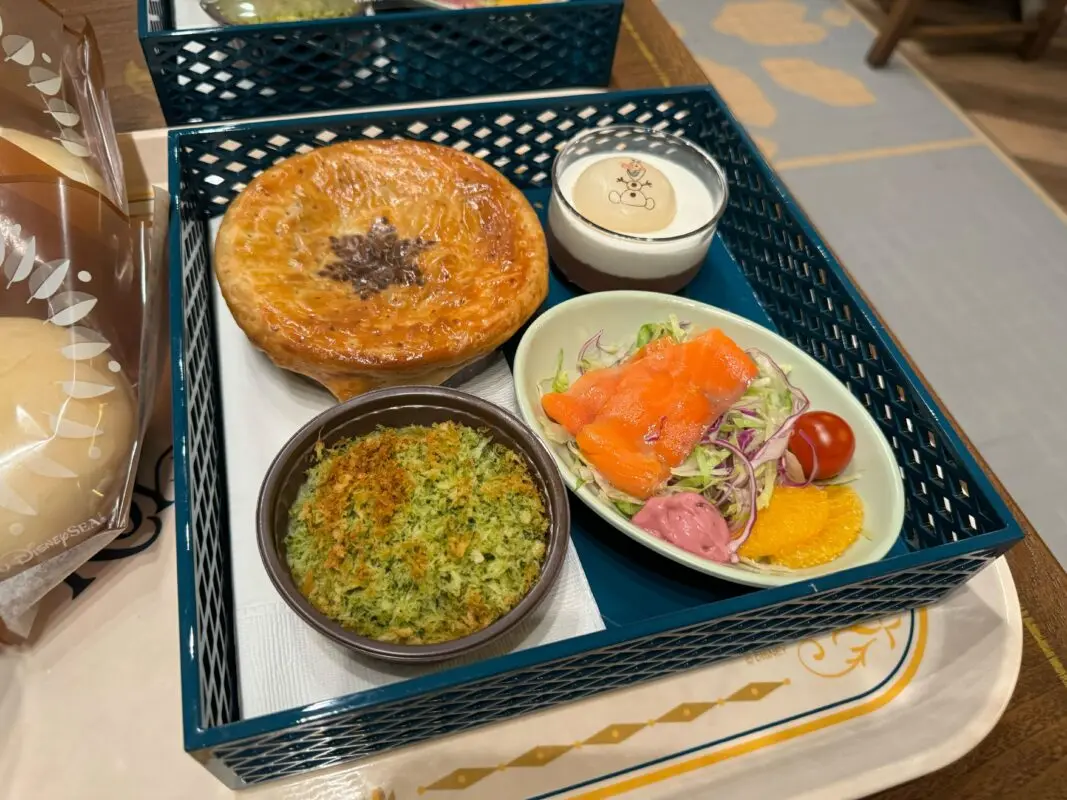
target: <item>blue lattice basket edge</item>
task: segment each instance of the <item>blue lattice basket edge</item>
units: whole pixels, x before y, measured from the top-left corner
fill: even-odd
[[[196,726],[191,739],[187,731],[185,750],[194,752],[254,737],[259,734],[290,728],[295,721],[309,722],[385,704],[401,704],[407,699],[431,694],[456,685],[452,670],[384,687],[390,691],[374,690],[345,696],[211,728]],[[574,656],[605,650],[621,643],[634,641],[708,621],[707,615],[693,609],[618,629],[560,641],[463,667],[464,684],[520,672],[528,668],[556,664]],[[715,617],[722,618],[772,606],[781,606],[820,593],[875,580],[885,572],[877,563],[849,570],[845,579],[840,573],[815,582],[759,591],[733,600],[719,602],[731,607]],[[1004,551],[1022,538],[1022,534],[1007,530],[992,534],[984,534],[980,547],[962,542],[946,545],[937,557],[915,553],[898,557],[897,565],[904,569],[920,567],[979,550],[994,549]]]
[[[178,515],[179,580],[185,600],[179,611],[183,645],[182,678],[186,749],[208,760],[212,749],[356,711],[433,694],[455,684],[453,672],[430,676],[369,692],[212,727],[202,726],[199,675],[195,644],[197,631],[195,602],[189,602],[193,575],[193,545],[188,517],[188,491],[184,445],[187,440],[183,366],[184,331],[176,324],[172,333],[175,393],[176,491]],[[924,404],[980,492],[984,494],[1004,524],[1002,529],[894,558],[894,573],[923,568],[981,551],[1000,554],[1023,537],[1022,528],[997,490],[874,311],[755,147],[742,126],[729,118],[751,149],[753,164],[847,288],[851,301],[872,326],[887,357],[893,359]],[[569,640],[462,668],[464,683],[505,675],[528,668],[708,621],[701,609],[691,609],[617,631],[608,631],[578,640]],[[740,615],[753,610],[790,603],[863,582],[875,582],[887,573],[883,564],[872,564],[808,583],[767,590],[720,602],[717,618]],[[510,108],[536,108],[607,99],[621,103],[633,98],[672,97],[691,92],[707,92],[722,106],[722,100],[711,87],[699,86],[522,101],[456,104],[417,109],[423,116],[444,110],[477,113],[484,111],[503,112]],[[181,196],[182,143],[204,136],[242,130],[284,131],[319,124],[313,117],[296,120],[205,126],[170,132],[171,193]],[[322,124],[368,123],[408,112],[360,112],[321,119]],[[181,264],[181,222],[177,202],[171,228],[171,263]],[[172,319],[182,320],[180,270],[172,280]]]

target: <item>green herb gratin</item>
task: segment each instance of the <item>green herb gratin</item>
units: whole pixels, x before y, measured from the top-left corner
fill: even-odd
[[[286,547],[289,567],[302,593],[317,610],[360,635],[382,641],[409,644],[432,644],[457,639],[481,630],[515,607],[536,583],[546,554],[549,523],[544,501],[522,457],[490,438],[488,432],[449,422],[382,429],[328,448],[319,443],[314,464],[290,511]]]

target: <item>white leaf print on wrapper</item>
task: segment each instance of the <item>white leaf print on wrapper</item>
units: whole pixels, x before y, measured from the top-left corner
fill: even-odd
[[[78,361],[91,359],[106,352],[111,346],[109,341],[99,332],[82,326],[73,326],[69,329],[73,338],[72,343],[60,349],[60,354],[69,360]]]
[[[74,155],[83,158],[88,158],[91,154],[85,138],[75,130],[68,128],[60,128],[59,137],[55,137],[66,150]]]
[[[28,516],[37,516],[36,510],[10,487],[1,477],[0,479],[0,507],[8,509],[14,512]]]
[[[62,86],[62,80],[61,76],[51,70],[35,66],[31,66],[29,70],[30,83],[28,85],[36,89],[43,94],[50,96],[57,95]]]
[[[50,114],[60,125],[71,127],[78,125],[80,121],[80,116],[75,107],[61,98],[50,98],[47,103],[48,107],[46,113]]]
[[[112,385],[93,383],[82,381],[65,381],[60,384],[65,394],[74,399],[89,399],[102,396],[112,391],[115,387]]]
[[[59,259],[61,260],[47,262],[39,267],[32,276],[29,283],[31,293],[31,299],[38,300],[47,299],[57,292],[62,285],[68,273],[70,265],[70,259]]]
[[[89,439],[101,436],[105,433],[95,426],[76,422],[54,414],[47,414],[54,434],[60,438],[75,439]]]
[[[61,353],[65,358],[76,361],[83,360],[89,360],[107,351],[111,344],[103,340],[97,342],[82,342],[73,344],[62,348]]]
[[[29,66],[33,61],[36,55],[33,41],[23,36],[11,35],[3,38],[2,45],[6,56],[5,61],[12,61],[23,66]]]
[[[91,151],[82,143],[64,138],[59,139],[61,145],[70,153],[75,156],[82,158],[87,158],[91,155]]]
[[[20,282],[30,275],[36,255],[36,239],[32,236],[22,243],[22,248],[11,252],[3,264],[3,272],[8,279],[7,286]]]
[[[68,326],[78,322],[90,313],[97,302],[97,298],[82,292],[71,291],[53,297],[50,303],[53,313],[49,321],[58,326]]]
[[[69,479],[78,477],[77,473],[57,462],[46,457],[38,455],[27,459],[22,463],[29,471],[41,477],[50,478],[60,478]]]

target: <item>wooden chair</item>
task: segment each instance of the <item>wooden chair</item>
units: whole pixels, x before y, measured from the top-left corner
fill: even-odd
[[[1021,57],[1028,60],[1040,58],[1048,47],[1064,16],[1067,0],[1047,0],[1045,7],[1035,20],[1027,22],[1000,22],[914,26],[919,13],[927,0],[891,0],[891,5],[874,43],[867,54],[866,61],[873,67],[880,67],[885,65],[902,38],[934,38],[967,37],[1020,33],[1025,36],[1019,51]]]

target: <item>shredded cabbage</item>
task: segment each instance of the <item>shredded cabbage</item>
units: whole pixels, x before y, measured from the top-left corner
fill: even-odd
[[[766,353],[753,349],[746,351],[760,371],[741,398],[710,426],[685,462],[676,467],[658,494],[665,495],[683,492],[699,492],[720,511],[735,532],[749,527],[754,491],[756,512],[770,503],[796,418],[808,408],[808,398],[788,380],[788,368],[773,361]],[[627,347],[603,345],[601,331],[589,339],[580,350],[576,366],[578,373],[618,365],[655,339],[669,337],[679,344],[689,339],[691,325],[672,316],[666,321],[641,324],[632,343]],[[540,415],[541,426],[578,478],[576,489],[587,486],[629,518],[638,512],[644,503],[612,486],[584,457],[572,436],[562,427]],[[565,391],[569,384],[561,350],[555,375],[549,382],[553,391]],[[750,486],[750,474],[754,476],[755,486]]]
[[[564,392],[569,388],[570,382],[567,373],[563,368],[564,354],[562,348],[558,355],[556,371],[551,384],[553,392]]]

